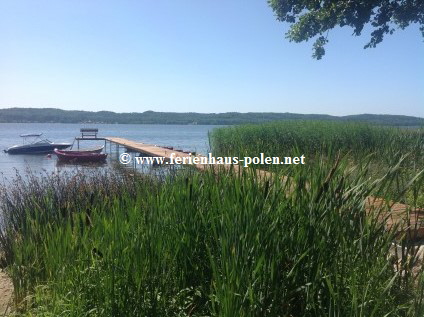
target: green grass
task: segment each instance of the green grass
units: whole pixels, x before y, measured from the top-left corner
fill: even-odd
[[[424,160],[422,156],[424,149],[424,130],[403,129],[390,127],[374,126],[369,124],[328,122],[322,121],[286,121],[263,124],[233,126],[214,130],[210,136],[211,146],[215,155],[237,155],[241,157],[253,155],[263,152],[269,156],[286,154],[291,156],[301,152],[309,157],[309,164],[314,164],[314,159],[323,155],[334,155],[338,152],[349,153],[350,157],[356,160],[361,160],[371,154],[375,154],[376,161],[390,165],[397,162],[401,154],[410,152],[414,153],[413,159],[420,167],[424,167]]]
[[[23,179],[2,198],[2,205],[6,205],[6,229],[2,231],[2,247],[9,251],[5,259],[15,287],[15,298],[19,315],[64,316],[421,316],[423,312],[421,291],[423,286],[420,275],[414,275],[406,253],[413,253],[413,248],[405,247],[405,257],[390,255],[393,234],[385,231],[383,224],[367,217],[362,206],[365,198],[374,189],[387,190],[394,170],[377,182],[368,181],[366,167],[349,171],[347,160],[342,160],[337,167],[323,162],[314,169],[299,169],[287,183],[278,182],[277,175],[273,181],[262,182],[249,170],[236,178],[224,171],[216,173],[211,171],[200,174],[180,174],[164,182],[145,178],[133,178],[122,175],[107,175],[62,179],[33,179],[26,183]],[[422,186],[423,178],[418,178],[412,186]]]
[[[281,171],[286,175],[290,175],[300,169],[316,169],[324,159],[330,164],[340,155],[345,156],[351,166],[369,166],[369,177],[377,179],[385,175],[390,168],[401,162],[400,167],[393,177],[390,191],[384,193],[387,197],[398,201],[409,180],[415,175],[424,169],[424,129],[404,129],[378,126],[362,123],[345,123],[318,121],[285,121],[254,125],[244,125],[228,127],[213,130],[210,136],[211,145],[215,156],[255,157],[262,153],[266,156],[272,157],[276,156],[280,157],[305,155],[306,166],[296,165],[257,165],[258,168]],[[413,201],[414,193],[410,192],[404,197],[403,202]],[[424,207],[424,189],[420,189],[418,194]],[[376,195],[382,195],[382,192],[375,192]]]

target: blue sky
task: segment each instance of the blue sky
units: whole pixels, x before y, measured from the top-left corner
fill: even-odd
[[[265,0],[136,0],[130,1],[72,0],[1,0],[0,8],[0,108],[15,107],[52,107],[93,111],[106,110],[121,112],[166,111],[189,112],[274,112],[319,113],[342,115],[365,113],[400,114],[424,117],[424,42],[416,25],[388,37],[375,49],[362,49],[368,39],[368,31],[361,37],[353,37],[351,28],[330,31],[326,56],[320,61],[312,60],[312,42],[298,44],[289,42],[283,37],[288,25],[278,22]]]

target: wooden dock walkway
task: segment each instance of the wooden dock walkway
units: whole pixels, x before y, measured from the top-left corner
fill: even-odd
[[[123,138],[111,137],[106,137],[105,140],[112,143],[116,144],[134,152],[142,153],[148,156],[164,157],[166,162],[171,159],[170,155],[174,153],[173,158],[179,157],[183,158],[194,157],[205,158],[205,155],[187,153],[180,150],[167,148],[155,145],[132,141]],[[211,165],[215,168],[222,167],[227,169],[234,168],[237,173],[242,168],[238,165],[223,165]],[[262,170],[257,170],[260,177],[264,179],[272,179],[272,173]],[[191,165],[200,170],[203,170],[211,166],[209,165],[202,164],[193,164]]]
[[[130,150],[135,152],[142,153],[148,156],[164,157],[170,159],[170,154],[175,152],[175,156],[182,157],[190,157],[189,153],[185,153],[181,151],[173,149],[169,149],[155,145],[148,144],[140,142],[131,141],[123,138],[111,137],[106,137],[105,140],[126,148]]]
[[[379,220],[385,222],[385,225],[388,230],[397,225],[398,225],[397,235],[400,236],[405,235],[405,238],[409,240],[420,240],[424,239],[424,209],[414,209],[405,204],[388,201],[382,198],[369,196],[365,202],[365,208],[369,214],[375,214]]]
[[[399,225],[398,230],[398,236],[404,236],[408,239],[416,240],[420,239],[424,239],[424,210],[420,209],[413,210],[410,206],[400,203],[388,202],[382,198],[368,197],[365,202],[365,208],[367,212],[376,214],[379,220],[384,221],[387,229],[391,229],[394,225]],[[188,157],[191,155],[182,151],[144,143],[132,141],[123,138],[111,137],[106,137],[104,140],[124,147],[131,151],[141,153],[147,156],[151,156],[164,157],[169,160],[172,152],[174,157]],[[264,170],[255,170],[260,178],[270,180],[274,178],[272,173]],[[243,169],[238,165],[213,165],[213,169],[224,168],[233,168],[236,173]],[[200,170],[204,170],[209,165],[199,164],[193,164],[193,166]],[[288,179],[284,177],[279,180],[284,181]],[[382,213],[381,210],[387,210]],[[198,157],[203,157],[197,154]]]

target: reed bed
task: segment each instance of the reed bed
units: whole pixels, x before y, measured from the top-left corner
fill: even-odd
[[[242,156],[256,155],[262,151],[270,156],[286,154],[293,155],[297,152],[303,153],[311,158],[308,164],[314,164],[314,158],[324,155],[334,155],[339,152],[346,153],[351,157],[357,160],[361,160],[369,155],[375,154],[379,162],[391,165],[399,160],[400,155],[411,152],[416,156],[410,158],[420,167],[424,166],[422,156],[424,149],[424,129],[405,129],[372,125],[364,123],[346,123],[319,121],[281,121],[263,124],[232,126],[213,130],[210,137],[211,145],[215,155],[237,155]]]
[[[403,191],[412,177],[424,169],[424,129],[405,129],[360,123],[348,123],[317,121],[282,121],[273,123],[243,125],[214,129],[210,136],[210,142],[215,156],[257,157],[261,153],[270,157],[277,156],[281,157],[305,155],[306,166],[292,165],[258,165],[253,167],[275,171],[280,169],[286,175],[290,175],[300,169],[314,169],[320,166],[322,159],[330,163],[335,161],[338,156],[344,156],[350,162],[350,166],[368,166],[369,177],[376,180],[386,174],[391,167],[400,164],[397,174],[393,176],[392,184],[390,190],[385,192],[375,192],[376,195],[385,195],[389,198],[397,201],[408,202],[414,200],[413,196],[418,194],[411,191],[402,198]],[[423,207],[424,205],[424,188],[417,191]]]
[[[230,171],[207,171],[201,174],[184,171],[163,181],[142,177],[135,178],[119,174],[87,177],[83,175],[63,179],[59,177],[23,179],[0,198],[5,218],[1,233],[1,248],[8,250],[4,259],[14,283],[16,314],[26,316],[330,316],[422,316],[424,281],[421,273],[413,270],[416,259],[416,248],[405,245],[400,253],[393,251],[394,233],[385,231],[384,224],[367,215],[364,209],[364,199],[374,190],[387,191],[401,165],[392,166],[379,180],[369,180],[368,165],[353,166],[345,157],[334,163],[322,159],[315,167],[294,170],[286,183],[277,181],[282,174],[275,173],[275,179],[261,181],[253,171],[248,169],[237,175]],[[424,182],[419,175],[408,186],[420,188]]]

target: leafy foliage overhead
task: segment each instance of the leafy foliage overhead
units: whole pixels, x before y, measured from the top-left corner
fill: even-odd
[[[267,0],[276,15],[277,20],[291,24],[289,31],[286,33],[286,37],[290,40],[298,43],[312,38],[316,38],[313,46],[313,57],[320,60],[325,53],[324,45],[328,42],[328,31],[338,26],[342,27],[347,26],[353,28],[353,35],[360,36],[366,24],[372,27],[371,38],[364,48],[376,47],[383,39],[386,34],[392,34],[397,27],[403,29],[413,23],[419,24],[423,37],[424,35],[424,0]]]

